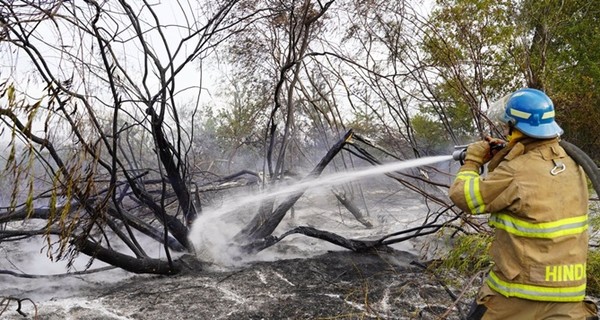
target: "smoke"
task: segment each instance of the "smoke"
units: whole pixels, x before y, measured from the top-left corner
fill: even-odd
[[[345,217],[338,208],[329,187],[351,181],[373,177],[375,179],[383,173],[449,160],[450,156],[419,159],[395,163],[361,170],[324,175],[317,179],[303,181],[269,191],[232,195],[224,200],[221,205],[212,208],[206,207],[192,227],[190,238],[196,249],[200,259],[211,262],[217,266],[232,267],[241,266],[251,261],[306,257],[341,248],[327,242],[299,235],[293,235],[252,257],[245,256],[231,240],[251,220],[263,201],[269,199],[280,200],[291,194],[304,190],[308,190],[296,205],[295,217],[288,216],[284,219],[275,233],[290,229],[300,224],[330,231],[346,237],[364,238],[404,228],[408,225],[417,223],[423,215],[423,206],[421,201],[407,191],[392,192],[372,189],[370,194],[375,198],[372,203],[367,204],[371,211],[374,227],[368,230],[347,213]],[[25,279],[0,274],[0,290],[4,295],[32,299],[37,302],[57,298],[70,297],[80,293],[90,292],[99,287],[125,279],[132,275],[122,270],[115,270],[75,277]],[[40,250],[45,243],[41,238],[15,243],[2,243],[0,250],[0,270],[18,270],[24,273],[44,275],[65,273],[67,269],[65,261],[51,262],[45,252]],[[82,271],[89,260],[89,256],[77,257],[72,271]],[[154,256],[164,255],[162,244],[156,244],[156,252],[147,252]],[[92,270],[107,265],[97,261],[92,266]],[[402,243],[398,249],[409,250],[408,243]],[[381,181],[374,181],[373,188],[382,187]],[[146,249],[153,245],[145,245]]]
[[[118,268],[74,276],[73,272],[91,271],[102,268],[109,267],[109,265],[99,260],[94,260],[88,269],[91,257],[81,254],[75,257],[70,266],[67,259],[57,260],[54,253],[54,260],[49,257],[48,248],[48,243],[54,243],[53,251],[57,249],[59,240],[57,236],[50,236],[49,240],[40,236],[13,242],[2,242],[0,246],[0,270],[9,270],[18,274],[34,276],[33,278],[4,274],[0,274],[0,296],[11,296],[21,298],[28,298],[37,302],[51,299],[75,296],[79,292],[83,293],[88,292],[105,284],[115,283],[132,276],[132,274]],[[143,247],[148,255],[156,257],[164,256],[164,249],[163,245],[136,231],[136,237]],[[125,253],[129,252],[124,244],[113,243],[114,249]],[[40,221],[28,221],[28,225],[41,228],[46,224]],[[7,223],[6,228],[18,228],[23,222]]]
[[[342,184],[353,181],[384,174],[389,172],[400,171],[411,168],[451,160],[452,156],[436,156],[391,163],[354,171],[340,172],[322,176],[314,179],[306,179],[297,183],[264,192],[237,195],[225,200],[220,207],[205,209],[195,222],[190,233],[190,241],[194,244],[199,259],[223,266],[237,266],[246,262],[248,258],[233,243],[233,238],[245,225],[249,219],[248,215],[256,214],[257,206],[265,200],[281,199],[305,190],[313,191],[318,189]]]
[[[44,249],[45,241],[38,237],[18,242],[4,242],[0,248],[0,270],[9,270],[19,273],[37,276],[37,278],[26,278],[0,274],[0,291],[2,296],[10,296],[20,298],[28,298],[37,302],[52,299],[72,296],[80,292],[86,292],[102,283],[111,283],[119,281],[129,276],[125,271],[117,269],[77,276],[63,276],[68,270],[67,261],[53,261],[49,259]],[[89,261],[89,257],[82,256],[75,258],[71,271],[83,271]],[[91,270],[107,266],[107,265],[98,261],[93,263]]]

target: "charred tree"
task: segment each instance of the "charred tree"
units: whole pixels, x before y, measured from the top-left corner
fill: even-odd
[[[273,206],[272,199],[267,200],[268,206],[261,205],[261,210],[252,220],[235,238],[236,242],[243,243],[249,243],[270,236],[290,209],[303,194],[305,190],[294,193],[286,198],[278,207],[271,211],[267,209]],[[315,167],[302,181],[309,181],[318,177],[338,153],[342,150],[344,146],[352,137],[352,130],[348,130],[344,135],[337,143],[332,146],[326,154]]]
[[[46,251],[52,260],[72,260],[80,253],[89,255],[90,263],[98,259],[132,272],[170,274],[179,272],[181,268],[172,254],[194,250],[189,240],[189,227],[202,207],[197,196],[194,200],[194,179],[192,146],[194,117],[182,118],[181,112],[197,113],[198,104],[180,105],[180,93],[194,88],[200,96],[202,82],[181,85],[182,72],[204,56],[206,51],[251,20],[251,16],[237,16],[230,13],[239,1],[223,1],[205,8],[205,18],[198,21],[185,19],[176,22],[160,20],[159,5],[130,1],[103,3],[92,1],[77,2],[51,1],[36,5],[5,2],[0,5],[5,13],[1,16],[3,49],[15,53],[13,64],[27,68],[26,82],[16,71],[1,79],[0,96],[7,101],[0,108],[1,135],[4,142],[8,139],[8,154],[4,159],[2,178],[6,179],[9,198],[0,209],[0,241],[18,241],[34,237],[45,237],[48,244]],[[147,252],[148,242],[163,244],[163,259],[153,258]],[[166,35],[174,26],[186,31],[178,39]],[[172,12],[187,17],[189,8],[180,7]],[[134,55],[140,60],[132,64],[127,55]],[[30,224],[14,223],[29,220],[35,222]]]

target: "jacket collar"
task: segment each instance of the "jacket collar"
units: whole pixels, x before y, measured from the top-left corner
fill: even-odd
[[[501,161],[505,160],[510,160],[522,154],[526,153],[530,151],[546,145],[558,143],[559,138],[543,139],[537,139],[528,137],[524,137],[517,140],[513,140],[503,149],[498,152],[490,161],[488,165],[488,170],[491,172],[499,165]]]
[[[528,137],[524,137],[526,138],[521,139],[516,142],[517,144],[521,143],[524,147],[524,153],[526,153],[539,147],[547,145],[552,144],[558,143],[559,139],[558,137],[549,139],[537,139]]]

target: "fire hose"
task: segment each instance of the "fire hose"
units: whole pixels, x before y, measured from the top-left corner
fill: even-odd
[[[592,159],[584,152],[579,148],[571,143],[561,140],[559,144],[567,153],[575,162],[581,166],[588,177],[591,181],[592,185],[598,196],[600,196],[600,172],[598,167]]]

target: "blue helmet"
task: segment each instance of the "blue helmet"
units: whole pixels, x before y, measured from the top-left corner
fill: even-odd
[[[549,97],[543,92],[536,89],[527,88],[518,90],[508,97],[505,107],[503,118],[503,122],[511,124],[520,131],[527,136],[535,138],[544,139],[556,137],[562,135],[563,131],[555,121],[555,113],[553,103]]]

